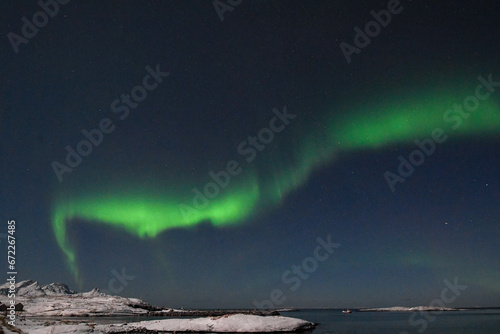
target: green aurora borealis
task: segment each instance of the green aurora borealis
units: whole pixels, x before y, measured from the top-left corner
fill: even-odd
[[[217,227],[242,224],[246,218],[256,213],[262,208],[276,205],[290,193],[303,185],[315,170],[339,158],[343,152],[378,149],[398,144],[413,145],[415,139],[429,138],[434,128],[442,128],[450,139],[471,135],[484,136],[500,133],[499,105],[494,95],[480,102],[478,109],[466,116],[448,110],[456,103],[462,103],[463,99],[470,95],[471,91],[446,91],[436,90],[429,92],[397,99],[369,101],[354,107],[350,105],[345,117],[324,117],[322,132],[316,129],[291,137],[292,129],[286,129],[276,136],[290,137],[287,149],[294,155],[283,161],[278,155],[271,155],[263,152],[256,163],[247,163],[239,155],[239,161],[243,169],[241,174],[233,177],[229,186],[211,200],[206,208],[196,209],[186,219],[178,208],[180,204],[192,205],[193,193],[162,195],[160,191],[146,187],[132,186],[124,192],[122,186],[114,188],[112,184],[109,191],[100,193],[81,191],[77,194],[56,196],[53,209],[52,224],[57,242],[66,257],[67,263],[77,280],[79,279],[77,255],[66,231],[73,220],[94,222],[120,228],[139,238],[153,238],[162,232],[177,228],[189,228],[207,220]],[[193,182],[200,190],[205,185]],[[302,122],[300,114],[294,122]],[[396,156],[394,166],[387,166],[394,169],[397,164]],[[284,145],[284,141],[278,140],[278,145]],[[379,182],[385,182],[382,174]],[[263,159],[266,167],[262,171]],[[206,181],[210,181],[207,170]],[[483,87],[484,94],[488,91]]]

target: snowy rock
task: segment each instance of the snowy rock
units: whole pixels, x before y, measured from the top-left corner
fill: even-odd
[[[44,296],[45,293],[36,281],[30,280],[25,280],[15,284],[16,295],[21,296],[32,296],[30,297]],[[10,283],[5,283],[2,285],[0,285],[0,295],[5,296],[9,295]]]
[[[304,320],[280,316],[260,316],[245,314],[234,314],[218,317],[212,317],[189,319],[168,319],[145,321],[125,324],[113,325],[99,325],[95,326],[95,331],[105,331],[109,333],[138,332],[146,332],[150,333],[178,331],[179,332],[209,332],[213,333],[242,332],[294,332],[314,328],[315,324]]]
[[[16,283],[16,302],[21,302],[24,306],[23,316],[110,316],[147,315],[150,310],[159,309],[141,300],[134,298],[131,299],[118,296],[110,296],[103,293],[96,289],[83,293],[77,293],[69,289],[66,284],[58,283],[53,283],[42,287],[35,281],[29,280]],[[0,286],[0,302],[9,303],[8,296],[9,282]]]
[[[22,333],[39,334],[88,333],[160,333],[177,331],[180,332],[208,332],[213,333],[244,332],[249,333],[294,332],[306,330],[314,328],[315,324],[302,320],[293,318],[278,316],[261,316],[241,314],[235,314],[218,317],[209,317],[190,319],[172,319],[145,321],[133,323],[99,325],[79,320],[52,320],[26,319],[18,323],[16,330],[22,330]],[[7,333],[11,333],[7,327],[1,327]]]
[[[47,296],[62,295],[66,295],[75,294],[75,292],[69,289],[68,285],[61,283],[52,283],[41,287],[37,281],[29,280],[18,282],[15,284],[16,296],[33,297]],[[2,285],[0,285],[0,296],[7,296],[9,292],[10,287],[10,283],[5,283]]]
[[[264,316],[260,315],[235,313],[216,316],[192,318],[200,311],[176,310],[157,307],[136,298],[129,298],[108,295],[96,289],[83,293],[74,292],[65,284],[57,283],[41,286],[35,281],[29,280],[20,282],[15,285],[16,293],[16,301],[24,304],[24,310],[18,314],[17,324],[16,328],[11,328],[5,323],[5,318],[0,316],[0,332],[11,333],[20,329],[24,333],[107,333],[142,332],[153,333],[178,331],[183,332],[219,332],[223,333],[232,332],[291,332],[315,328],[314,324],[304,320],[280,316]],[[183,315],[191,318],[154,320],[119,324],[102,324],[98,325],[89,321],[61,319],[60,317],[134,316],[140,315]],[[9,303],[8,295],[11,284],[7,283],[0,286],[0,302]],[[43,317],[43,320],[35,317]]]
[[[99,297],[106,296],[106,294],[101,292],[100,291],[98,288],[95,288],[88,292],[78,294],[82,297],[92,298],[93,297]]]
[[[66,284],[60,283],[51,283],[51,284],[43,286],[41,289],[44,291],[46,295],[67,295],[74,294],[77,292],[70,290],[70,289]]]
[[[442,307],[422,306],[410,307],[394,306],[396,307],[380,308],[375,308],[361,309],[358,311],[365,312],[411,312],[432,311],[456,311],[461,309],[451,308]]]
[[[18,323],[16,327],[24,333],[35,334],[67,334],[71,333],[74,334],[95,333],[100,333],[92,331],[95,324],[86,323],[81,321],[52,321],[48,320],[42,321],[34,320],[25,320]],[[99,332],[104,333],[106,332]]]

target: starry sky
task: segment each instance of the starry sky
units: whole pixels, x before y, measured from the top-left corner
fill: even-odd
[[[0,122],[1,130],[1,218],[0,245],[6,245],[7,220],[16,219],[18,279],[34,279],[44,284],[58,280],[81,292],[96,287],[110,293],[138,297],[159,305],[192,308],[324,307],[368,307],[428,305],[440,297],[446,280],[466,287],[449,306],[497,306],[500,299],[500,182],[500,87],[498,3],[467,1],[252,1],[44,1],[5,1],[0,5],[1,69]]]

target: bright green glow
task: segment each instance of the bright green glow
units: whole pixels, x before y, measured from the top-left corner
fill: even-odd
[[[382,106],[374,113],[366,113],[355,117],[345,124],[335,123],[332,128],[333,140],[338,139],[340,148],[345,150],[382,147],[386,145],[431,137],[432,129],[441,128],[449,135],[454,135],[498,133],[500,122],[498,107],[491,98],[481,103],[479,108],[460,124],[456,123],[452,118],[458,116],[456,112],[445,115],[446,111],[451,109],[456,101],[453,97],[440,95],[427,100],[410,100],[401,105],[397,104]],[[456,130],[451,128],[456,125]],[[468,113],[464,108],[463,112]]]
[[[382,103],[360,106],[348,117],[325,120],[323,133],[315,127],[314,133],[301,136],[286,128],[282,134],[293,138],[277,149],[287,149],[292,153],[284,159],[282,154],[275,154],[270,148],[260,154],[256,163],[246,166],[241,158],[243,174],[233,177],[239,181],[231,182],[231,186],[221,191],[220,195],[212,199],[206,208],[191,211],[190,216],[184,217],[179,209],[180,204],[192,205],[193,193],[181,195],[169,198],[159,195],[157,190],[132,187],[126,191],[120,186],[102,194],[88,191],[84,196],[59,198],[55,206],[52,222],[57,242],[64,253],[71,270],[78,279],[75,250],[68,240],[67,225],[70,220],[77,219],[102,223],[122,229],[140,238],[153,237],[168,229],[192,227],[204,221],[209,221],[215,226],[236,225],[263,207],[278,203],[289,193],[304,184],[314,170],[331,162],[340,152],[367,149],[376,149],[393,144],[411,144],[416,139],[429,138],[434,128],[442,128],[450,138],[467,135],[500,134],[500,110],[493,97],[481,102],[480,107],[460,124],[456,129],[451,129],[455,122],[447,121],[443,118],[444,113],[462,98],[468,96],[467,92],[448,93],[436,92],[425,96],[403,98],[403,102]],[[301,140],[294,143],[293,137]]]
[[[89,221],[95,221],[121,228],[128,232],[141,238],[152,237],[163,231],[174,228],[185,228],[193,226],[203,221],[211,221],[214,226],[222,226],[240,221],[250,214],[259,196],[259,190],[256,182],[251,182],[248,187],[242,187],[238,193],[230,193],[213,199],[207,207],[199,210],[192,208],[189,214],[183,215],[178,204],[185,203],[193,208],[192,199],[187,199],[183,202],[179,201],[169,201],[156,196],[142,193],[134,196],[129,194],[97,195],[68,200],[60,200],[56,207],[53,219],[53,227],[57,241],[66,256],[69,267],[77,278],[76,255],[74,249],[67,240],[66,229],[68,221],[76,218]]]

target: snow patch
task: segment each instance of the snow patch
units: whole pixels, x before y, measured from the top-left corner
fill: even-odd
[[[304,320],[280,316],[262,316],[242,314],[235,314],[218,317],[212,317],[189,319],[168,319],[145,321],[125,324],[113,325],[96,325],[95,330],[105,330],[109,333],[117,333],[137,331],[158,332],[168,331],[191,332],[208,332],[215,333],[238,332],[292,332],[314,328],[314,324]]]

